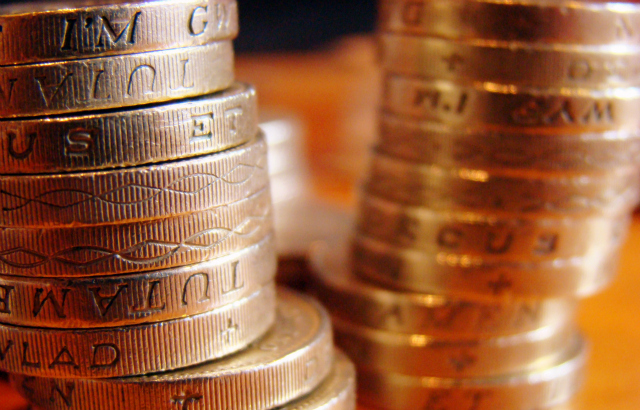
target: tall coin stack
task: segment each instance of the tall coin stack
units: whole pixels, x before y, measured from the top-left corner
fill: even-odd
[[[0,369],[9,372],[12,385],[41,409],[246,409],[297,408],[347,410],[354,408],[354,370],[345,356],[333,353],[332,330],[327,313],[317,303],[284,290],[276,292],[274,281],[276,262],[265,138],[258,132],[256,97],[253,87],[234,82],[232,40],[239,30],[235,0],[73,1],[62,6],[45,1],[0,6],[0,135],[2,139],[0,169]]]
[[[638,133],[640,7],[586,1],[382,0],[380,41],[385,90],[380,118],[380,134],[360,204],[358,225],[350,249],[329,246],[315,251],[316,290],[332,312],[338,343],[358,363],[360,400],[367,406],[385,409],[474,410],[527,410],[553,407],[567,401],[582,384],[587,345],[575,322],[576,300],[601,290],[614,277],[619,252],[638,194],[640,140]]]

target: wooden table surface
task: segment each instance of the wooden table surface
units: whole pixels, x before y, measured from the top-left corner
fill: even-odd
[[[327,200],[351,207],[354,203],[354,187],[365,168],[367,152],[366,148],[375,138],[376,99],[379,94],[379,78],[375,65],[375,54],[370,39],[358,38],[347,40],[329,49],[305,54],[258,55],[239,56],[237,60],[238,78],[257,86],[261,107],[280,109],[297,116],[306,124],[307,151],[317,193]],[[640,410],[640,299],[640,218],[635,218],[623,252],[618,280],[604,292],[583,302],[580,317],[580,325],[593,344],[586,386],[566,410]],[[0,381],[0,410],[23,410],[27,405],[7,386]]]

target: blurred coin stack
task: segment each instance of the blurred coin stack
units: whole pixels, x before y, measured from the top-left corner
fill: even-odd
[[[266,143],[257,126],[256,96],[252,87],[234,82],[232,41],[239,30],[235,0],[78,1],[63,5],[42,1],[0,7],[0,134],[2,138],[0,175],[0,369],[9,372],[13,386],[41,409],[247,409],[296,408],[351,409],[354,404],[354,370],[345,356],[333,353],[332,330],[327,314],[317,303],[283,290],[276,292],[274,281],[276,265]]]
[[[360,401],[367,406],[386,409],[489,410],[527,410],[553,407],[567,401],[578,389],[583,378],[587,345],[574,320],[577,300],[599,291],[612,280],[633,207],[637,203],[639,143],[637,113],[639,106],[640,6],[581,1],[508,1],[463,0],[381,1],[380,44],[385,89],[380,117],[380,134],[363,191],[355,236],[349,249],[328,245],[314,254],[316,291],[333,313],[337,342],[358,364]]]
[[[264,134],[268,148],[270,183],[273,201],[276,242],[278,258],[277,282],[296,289],[303,289],[306,285],[309,277],[308,266],[308,252],[314,242],[338,236],[343,236],[351,231],[353,218],[350,213],[315,196],[311,189],[312,183],[304,152],[304,134],[302,122],[291,114],[274,111],[261,113],[260,128]]]

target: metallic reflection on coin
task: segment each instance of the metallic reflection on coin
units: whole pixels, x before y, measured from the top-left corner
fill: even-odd
[[[311,251],[312,275],[312,290],[331,312],[332,316],[374,329],[407,334],[430,334],[436,337],[457,337],[464,338],[502,336],[528,332],[544,327],[556,327],[574,320],[577,308],[577,300],[572,298],[540,299],[518,299],[505,302],[455,298],[447,294],[426,294],[394,290],[361,280],[351,270],[349,249],[344,239],[340,241],[317,242]]]
[[[45,377],[68,378],[101,378],[133,376],[183,368],[226,356],[241,350],[266,333],[275,320],[275,285],[269,284],[254,293],[234,303],[197,315],[164,322],[158,322],[128,327],[89,329],[50,329],[17,327],[8,325],[0,325],[0,342],[3,346],[4,358],[0,364],[0,369],[13,373]],[[150,305],[144,309],[160,309],[162,305]]]
[[[433,377],[414,377],[398,374],[376,372],[366,368],[366,364],[358,364],[358,396],[361,403],[374,408],[394,410],[404,410],[410,408],[436,408],[444,410],[504,410],[543,409],[562,404],[571,398],[582,385],[585,378],[584,374],[588,350],[586,343],[581,337],[568,343],[571,351],[555,365],[546,369],[527,373],[506,375],[492,378],[483,378],[445,379]]]
[[[309,299],[281,290],[278,294],[278,311],[275,326],[261,339],[238,354],[195,367],[162,374],[129,378],[92,380],[52,379],[11,375],[12,384],[19,392],[37,405],[50,409],[71,409],[114,410],[143,409],[174,410],[185,403],[196,403],[200,409],[209,410],[220,409],[220,402],[227,410],[242,410],[246,409],[267,410],[282,406],[309,393],[319,386],[330,373],[334,362],[331,327],[328,315],[322,307]]]

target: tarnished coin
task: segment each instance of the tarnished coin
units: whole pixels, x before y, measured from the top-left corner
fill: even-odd
[[[537,329],[529,332],[507,336],[464,339],[453,337],[448,339],[414,333],[398,333],[364,327],[345,320],[333,318],[336,345],[343,349],[355,362],[365,365],[368,369],[419,377],[461,378],[476,377],[490,377],[543,369],[556,363],[566,350],[566,342],[575,338],[576,331],[573,324],[565,324]]]
[[[610,87],[634,87],[640,85],[640,49],[637,45],[597,46],[592,47],[577,45],[517,43],[506,41],[487,40],[475,38],[456,40],[440,38],[390,34],[379,35],[380,43],[380,61],[383,69],[392,73],[442,79],[466,83],[483,82],[506,85],[536,87],[579,87],[599,89]]]
[[[270,190],[266,188],[249,197],[233,203],[190,214],[138,223],[77,227],[47,228],[7,228],[0,231],[0,273],[11,276],[52,277],[66,278],[84,276],[105,276],[177,267],[207,261],[231,254],[258,243],[273,231]]]
[[[0,121],[0,174],[29,174],[83,171],[141,165],[179,159],[218,152],[241,145],[253,139],[258,132],[257,123],[257,100],[255,90],[250,86],[237,82],[225,91],[188,100],[134,109],[104,112],[72,116],[61,116],[44,118]]]
[[[444,410],[513,410],[549,408],[563,403],[573,396],[582,385],[585,378],[584,374],[588,351],[586,342],[582,338],[572,341],[569,345],[571,349],[562,362],[550,368],[528,373],[506,375],[490,378],[465,378],[459,379],[427,377],[414,377],[406,375],[376,372],[366,368],[366,364],[357,364],[358,374],[358,397],[361,404],[392,410],[403,410],[409,408],[436,408]]]
[[[628,216],[576,218],[564,217],[541,217],[517,214],[505,215],[470,211],[436,211],[427,207],[404,205],[371,195],[363,195],[360,201],[359,218],[356,230],[361,234],[398,246],[413,248],[432,253],[448,252],[476,256],[520,258],[529,262],[547,261],[553,258],[581,257],[590,253],[592,249],[605,248],[620,240],[620,231],[629,224]]]
[[[488,83],[464,85],[442,79],[430,80],[419,77],[390,74],[385,77],[383,106],[388,112],[451,125],[456,127],[487,128],[496,131],[513,131],[534,130],[542,134],[559,133],[597,132],[626,130],[637,133],[637,124],[633,116],[640,107],[640,87],[609,88],[604,90],[592,90],[581,88],[562,87],[538,89]]]
[[[475,168],[490,170],[501,168],[546,172],[559,172],[592,174],[600,172],[609,172],[613,169],[635,167],[640,161],[640,133],[636,130],[615,130],[603,132],[563,133],[522,129],[514,130],[489,129],[484,127],[463,129],[454,125],[423,121],[383,112],[380,116],[380,130],[377,142],[377,151],[406,160],[455,168]]]
[[[436,336],[469,338],[476,337],[501,336],[533,331],[540,328],[557,326],[575,319],[577,300],[573,298],[535,299],[515,299],[506,303],[492,302],[457,298],[442,294],[425,294],[394,290],[378,286],[360,279],[352,273],[347,246],[334,240],[330,243],[318,243],[311,252],[312,276],[311,292],[317,295],[333,316],[359,325],[391,332],[401,333],[430,334]]]
[[[358,235],[354,243],[353,258],[353,269],[360,276],[385,286],[410,291],[443,294],[464,298],[482,298],[486,300],[507,300],[521,298],[585,297],[595,293],[610,283],[615,276],[620,252],[620,243],[593,250],[582,257],[557,258],[542,262],[532,262],[525,258],[506,259],[444,252],[430,253],[396,246]]]
[[[276,270],[275,242],[272,235],[257,244],[226,256],[205,262],[167,270],[130,275],[66,279],[29,278],[13,276],[0,276],[0,322],[21,326],[52,328],[91,328],[125,326],[169,320],[201,314],[239,300],[253,293],[274,279]]]
[[[334,362],[330,319],[324,309],[316,303],[286,291],[279,291],[276,324],[265,336],[238,354],[195,367],[157,375],[119,379],[81,380],[65,379],[61,380],[12,375],[12,384],[26,397],[36,404],[49,409],[72,409],[113,410],[142,409],[173,410],[187,406],[208,410],[224,408],[228,410],[267,410],[282,406],[311,392],[322,383],[330,373]]]
[[[0,118],[40,116],[90,110],[115,109],[144,104],[158,103],[181,98],[200,96],[222,90],[232,86],[234,79],[234,65],[232,41],[222,41],[200,46],[118,56],[103,57],[83,60],[71,60],[63,62],[0,67]]]
[[[95,225],[149,221],[203,211],[239,201],[266,189],[269,184],[266,143],[261,136],[249,143],[234,149],[199,157],[154,165],[103,171],[61,174],[0,176],[0,225],[7,227],[42,227]]]
[[[141,1],[104,0],[96,1],[70,0],[62,1],[32,0],[23,3],[0,5],[0,25],[2,33],[0,37],[0,66],[7,65],[126,54],[203,45],[213,41],[234,38],[239,30],[236,0],[192,0],[170,1],[163,0]]]
[[[598,45],[607,46],[624,44],[637,45],[640,33],[636,29],[640,24],[640,6],[631,2],[620,3],[589,1],[520,1],[516,2],[484,0],[451,1],[447,0],[386,0],[380,2],[380,31],[424,36],[441,37],[455,39],[479,39],[515,42],[565,44]],[[631,67],[615,67],[625,70]]]
[[[0,324],[0,344],[3,354],[0,360],[0,368],[11,373],[34,375],[45,377],[98,378],[139,375],[176,369],[198,364],[237,352],[265,334],[275,320],[276,294],[274,285],[267,285],[251,295],[231,304],[202,314],[164,322],[158,322],[128,327],[92,329],[48,329],[19,327]]]
[[[519,172],[504,169],[489,171],[481,169],[451,168],[405,161],[377,152],[372,156],[365,192],[408,205],[424,206],[437,210],[453,210],[500,213],[519,213],[531,215],[578,216],[615,216],[625,214],[635,208],[640,194],[640,175],[635,168],[615,169],[606,174],[586,175],[546,174]]]

